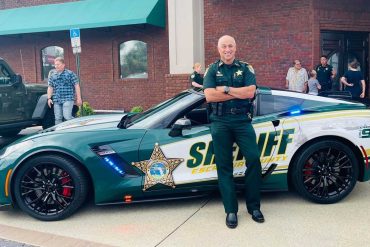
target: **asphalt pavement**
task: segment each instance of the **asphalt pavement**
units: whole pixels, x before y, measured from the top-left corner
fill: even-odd
[[[274,246],[319,246],[332,247],[370,246],[370,182],[358,183],[351,194],[339,203],[328,205],[316,204],[305,200],[295,193],[291,192],[271,192],[262,194],[262,210],[267,221],[262,224],[255,223],[246,212],[242,195],[239,195],[239,226],[235,229],[228,229],[225,224],[225,216],[221,200],[218,194],[203,198],[176,201],[139,204],[104,206],[96,206],[91,203],[86,204],[75,214],[65,220],[54,222],[41,222],[25,214],[18,209],[14,209],[7,211],[0,211],[0,239],[15,241],[10,246],[22,246],[21,244],[37,246],[156,246],[164,247],[183,246],[263,246],[269,247]]]
[[[262,210],[267,221],[262,224],[255,223],[246,212],[242,196],[239,196],[239,226],[235,229],[228,229],[225,225],[225,217],[220,197],[216,195],[205,198],[176,201],[126,205],[104,206],[99,207],[92,204],[86,205],[75,214],[65,220],[54,222],[43,222],[36,220],[16,209],[0,213],[0,238],[38,246],[158,246],[162,247],[173,246],[284,246],[323,246],[327,247],[350,246],[369,246],[370,240],[369,230],[370,224],[370,182],[358,183],[353,192],[345,199],[339,203],[328,205],[322,205],[309,202],[303,199],[294,193],[288,192],[262,193]]]

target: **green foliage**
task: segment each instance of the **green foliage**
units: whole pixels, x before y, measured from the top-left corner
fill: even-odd
[[[90,105],[88,102],[83,102],[82,109],[83,107],[83,116],[95,115],[94,114],[94,110]],[[81,107],[80,107],[77,113],[77,117],[80,117],[81,115]]]
[[[136,106],[132,107],[132,108],[130,112],[134,113],[138,113],[143,112],[143,107],[141,106]]]

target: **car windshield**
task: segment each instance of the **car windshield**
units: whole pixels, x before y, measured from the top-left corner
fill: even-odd
[[[167,128],[172,121],[176,118],[176,116],[192,105],[201,100],[204,99],[204,94],[192,91],[185,91],[153,107],[142,113],[137,114],[131,117],[130,122],[127,127],[131,129],[139,129],[162,128]]]

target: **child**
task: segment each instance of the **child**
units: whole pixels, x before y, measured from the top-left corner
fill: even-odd
[[[308,81],[308,86],[309,90],[308,94],[314,95],[318,95],[318,90],[322,89],[321,88],[321,85],[320,85],[318,80],[316,79],[317,75],[317,72],[314,70],[312,70],[309,72],[310,78]]]

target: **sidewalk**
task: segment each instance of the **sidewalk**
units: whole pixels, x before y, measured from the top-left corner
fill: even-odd
[[[323,246],[327,247],[348,246],[368,246],[370,242],[369,228],[370,188],[370,182],[357,184],[353,192],[344,200],[339,203],[327,205],[316,204],[306,201],[294,193],[286,192],[262,193],[262,210],[267,221],[262,224],[255,223],[246,212],[242,196],[239,194],[239,226],[235,229],[228,229],[225,225],[225,215],[220,197],[216,195],[211,197],[188,200],[125,205],[105,206],[100,207],[90,204],[69,218],[55,222],[42,222],[32,218],[18,210],[0,212],[0,238],[6,239],[38,246],[143,246],[147,247],[199,246],[203,247],[214,246],[251,246],[255,247],[264,246],[268,247],[307,246]]]

